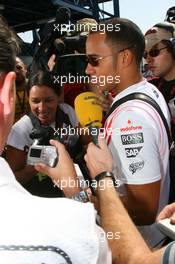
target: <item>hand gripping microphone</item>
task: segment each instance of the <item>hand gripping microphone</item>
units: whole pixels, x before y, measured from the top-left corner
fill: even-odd
[[[98,138],[99,130],[102,126],[102,108],[99,104],[97,100],[98,98],[96,94],[92,92],[86,92],[79,94],[75,99],[74,103],[75,107],[75,111],[78,119],[80,123],[83,128],[88,128],[89,130],[89,134],[91,135],[93,143],[97,145],[98,147]]]

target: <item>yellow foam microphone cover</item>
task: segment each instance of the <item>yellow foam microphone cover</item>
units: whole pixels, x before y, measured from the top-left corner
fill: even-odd
[[[98,98],[96,94],[92,92],[85,92],[80,94],[76,97],[74,102],[75,110],[77,117],[82,127],[87,127],[92,126],[101,127],[102,125],[102,108],[97,101]]]

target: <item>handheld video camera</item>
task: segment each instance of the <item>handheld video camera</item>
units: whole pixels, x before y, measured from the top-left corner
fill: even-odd
[[[55,167],[58,161],[58,154],[55,146],[51,146],[49,142],[50,139],[53,138],[53,129],[50,127],[42,127],[38,126],[33,128],[32,133],[30,133],[30,138],[34,140],[33,145],[30,146],[28,153],[27,160],[27,164],[32,165],[36,164],[37,163],[43,163],[51,167]]]
[[[51,167],[55,167],[58,161],[58,155],[57,150],[55,146],[47,145],[37,145],[36,142],[38,140],[35,140],[33,145],[29,148],[27,159],[27,164],[31,165],[35,165],[37,163],[42,163],[46,164],[46,165]]]

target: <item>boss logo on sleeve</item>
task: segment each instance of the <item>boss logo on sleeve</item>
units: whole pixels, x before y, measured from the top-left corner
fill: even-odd
[[[121,140],[123,145],[127,145],[134,144],[143,143],[144,141],[143,137],[143,133],[135,133],[133,134],[129,134],[121,135]]]

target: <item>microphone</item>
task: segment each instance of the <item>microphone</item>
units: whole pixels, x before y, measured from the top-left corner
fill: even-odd
[[[80,94],[76,97],[74,102],[75,110],[77,117],[80,123],[83,128],[88,128],[89,130],[89,132],[92,138],[93,143],[98,146],[98,137],[99,131],[102,126],[102,108],[99,104],[97,100],[98,100],[98,98],[96,94],[92,92],[85,92]]]

